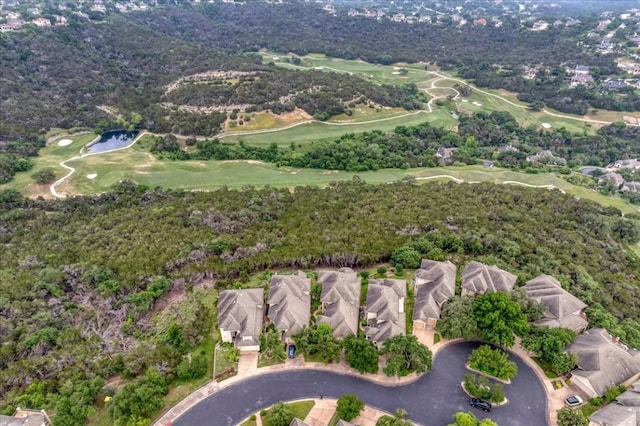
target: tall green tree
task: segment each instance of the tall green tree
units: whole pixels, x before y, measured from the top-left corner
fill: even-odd
[[[576,410],[569,407],[564,407],[557,412],[557,418],[558,426],[589,426],[589,421],[580,410]]]
[[[370,373],[375,374],[378,370],[378,363],[379,355],[378,351],[372,343],[367,339],[350,335],[345,338],[343,342],[345,349],[345,358],[351,367],[362,373]]]
[[[473,314],[482,338],[485,341],[507,347],[512,347],[515,342],[514,334],[522,335],[526,330],[528,325],[526,316],[522,312],[518,303],[511,300],[507,294],[503,292],[492,292],[477,296],[474,302]]]
[[[349,421],[357,417],[364,408],[364,401],[354,394],[345,394],[340,397],[337,402],[337,408],[336,412],[338,413],[340,419],[347,421]]]
[[[287,426],[290,424],[294,417],[289,406],[282,402],[278,402],[271,407],[267,416],[268,421],[271,426]]]
[[[436,329],[444,338],[451,339],[461,338],[467,340],[473,340],[480,334],[477,325],[476,320],[473,314],[474,304],[474,298],[471,296],[453,296],[444,306],[440,319],[436,325]]]
[[[385,374],[389,376],[405,376],[412,372],[422,373],[432,368],[432,354],[429,348],[420,343],[414,335],[397,335],[384,342],[381,354],[389,356],[384,369]]]

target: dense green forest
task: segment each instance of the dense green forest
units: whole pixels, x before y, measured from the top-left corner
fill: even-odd
[[[203,338],[212,322],[201,294],[193,288],[205,275],[219,289],[245,282],[255,272],[273,268],[362,267],[388,260],[395,249],[408,245],[426,258],[449,259],[462,266],[471,259],[495,264],[519,275],[519,283],[545,272],[557,277],[574,295],[611,313],[606,321],[628,320],[626,325],[636,329],[640,314],[634,303],[640,283],[640,260],[623,249],[625,245],[640,241],[640,225],[636,218],[625,218],[615,209],[604,207],[558,192],[485,184],[393,184],[374,186],[357,181],[320,188],[221,190],[209,193],[150,189],[125,181],[106,194],[52,201],[24,198],[15,191],[0,192],[0,399],[6,404],[46,407],[58,412],[56,425],[81,424],[104,380],[116,375],[127,379],[147,373],[123,393],[135,392],[135,385],[161,394],[168,383],[181,374],[181,354],[194,348]],[[167,292],[185,295],[183,302],[157,306]],[[130,416],[124,396],[117,400],[113,416]],[[148,416],[158,407],[152,403],[140,416]]]
[[[352,171],[356,172],[389,168],[433,167],[437,165],[457,163],[478,164],[484,159],[494,160],[496,165],[508,168],[531,169],[540,166],[553,165],[553,160],[542,158],[538,161],[531,161],[527,158],[543,150],[548,150],[561,159],[563,166],[572,167],[583,165],[605,166],[619,159],[640,157],[640,127],[625,126],[621,123],[603,127],[595,135],[572,134],[563,129],[544,131],[533,127],[525,128],[519,126],[514,117],[506,112],[480,113],[469,116],[461,116],[457,133],[425,123],[417,126],[399,126],[392,132],[371,131],[360,134],[346,134],[334,140],[320,140],[301,147],[293,143],[287,148],[279,148],[275,143],[268,147],[251,146],[243,143],[235,144],[225,144],[216,139],[197,142],[195,150],[188,152],[182,149],[176,138],[170,135],[158,138],[151,150],[163,158],[182,160],[218,160],[251,159],[274,163],[280,166]],[[448,159],[437,158],[437,150],[442,147],[456,149]]]
[[[208,135],[214,134],[226,116],[162,107],[166,103],[193,102],[195,106],[238,103],[285,108],[288,101],[322,118],[341,112],[341,102],[364,96],[384,105],[415,108],[417,100],[410,90],[376,87],[350,76],[326,76],[321,73],[299,74],[262,65],[259,56],[251,53],[263,48],[300,54],[319,52],[331,56],[387,64],[398,62],[432,62],[445,69],[455,69],[463,76],[482,86],[505,88],[519,92],[522,99],[528,102],[542,102],[563,111],[581,113],[589,106],[623,111],[640,109],[638,94],[631,90],[612,92],[601,87],[568,89],[564,66],[589,65],[602,76],[618,73],[614,55],[595,55],[576,42],[595,23],[586,17],[580,25],[538,32],[523,30],[518,21],[506,19],[502,27],[456,27],[452,22],[435,25],[415,25],[340,15],[332,16],[314,5],[291,3],[276,5],[256,2],[240,5],[214,4],[158,8],[147,12],[109,15],[103,23],[95,23],[72,15],[67,26],[46,29],[28,28],[20,32],[0,34],[0,68],[4,81],[0,98],[3,106],[0,118],[0,141],[30,139],[52,127],[98,126],[107,127],[114,116],[97,107],[106,106],[114,108],[121,122],[155,131]],[[243,85],[251,91],[233,90],[227,84],[183,85],[173,92],[165,95],[167,85],[179,78],[213,70],[272,71]],[[521,75],[521,65],[543,65],[535,80],[525,80]],[[325,95],[299,93],[315,87],[326,89]]]
[[[449,20],[437,25],[415,25],[394,22],[386,19],[376,20],[362,17],[334,16],[313,5],[300,3],[287,3],[274,6],[264,3],[250,3],[242,5],[223,4],[207,5],[202,9],[178,8],[167,9],[161,14],[152,12],[135,15],[135,19],[157,33],[232,51],[255,51],[264,48],[283,53],[293,52],[299,55],[310,53],[324,53],[329,56],[385,64],[400,62],[433,62],[443,69],[454,69],[481,87],[502,88],[517,92],[525,103],[537,101],[564,112],[585,114],[588,107],[624,111],[640,111],[640,96],[635,89],[609,90],[602,86],[569,88],[565,68],[583,64],[592,67],[598,78],[618,73],[614,55],[597,55],[589,51],[597,42],[584,37],[595,25],[597,18],[581,17],[582,22],[571,27],[551,28],[547,31],[534,32],[523,28],[519,19],[505,18],[502,26],[459,26]],[[522,65],[541,65],[541,71],[532,81],[522,77]],[[623,31],[630,34],[634,31],[629,27]]]

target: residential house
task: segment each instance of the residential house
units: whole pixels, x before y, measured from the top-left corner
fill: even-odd
[[[566,161],[563,157],[555,156],[551,151],[543,150],[535,154],[527,157],[526,160],[534,164],[545,164],[562,165],[566,165]]]
[[[40,27],[49,27],[51,26],[51,22],[49,19],[45,18],[37,18],[33,20],[32,19],[32,23],[37,26]]]
[[[456,265],[448,261],[440,262],[423,258],[420,269],[416,270],[414,277],[415,293],[415,301],[413,315],[413,319],[415,327],[424,329],[428,326],[434,326],[439,319],[441,314],[441,308],[444,303],[455,294]]]
[[[621,80],[609,80],[604,83],[606,88],[617,90],[625,88],[627,86],[626,82],[625,82]]]
[[[574,74],[577,75],[589,75],[590,68],[589,66],[579,65],[575,67]]]
[[[612,52],[615,46],[610,40],[606,39],[605,39],[600,42],[600,43],[597,48],[599,52],[606,53]]]
[[[487,22],[488,21],[484,18],[478,18],[473,21],[473,25],[476,26],[486,26]]]
[[[623,191],[636,192],[640,192],[640,182],[625,182],[623,185],[622,189]]]
[[[309,324],[310,316],[310,307],[311,299],[310,295],[311,279],[307,277],[305,273],[300,270],[295,273],[290,275],[273,275],[270,280],[270,283],[267,312],[267,318],[274,324],[275,328],[281,332],[283,337],[287,341],[305,326]]]
[[[510,292],[513,288],[517,280],[517,276],[501,269],[496,266],[489,266],[472,260],[467,266],[463,272],[462,281],[462,295],[480,295],[489,292]]]
[[[593,414],[590,418],[590,426],[635,426],[640,425],[640,380],[633,384],[631,388],[616,398],[615,402],[607,405],[602,409]]]
[[[637,159],[628,159],[624,160],[619,160],[614,163],[614,167],[617,169],[632,169],[636,170],[640,169],[640,161]]]
[[[260,346],[259,338],[263,328],[264,306],[263,299],[264,289],[242,289],[240,290],[225,290],[220,293],[218,301],[218,322],[223,342],[232,343],[242,351],[258,351]]]
[[[44,410],[32,410],[17,408],[13,415],[13,416],[0,415],[0,426],[52,426],[52,422],[50,418]]]
[[[320,323],[326,323],[330,325],[335,336],[339,338],[343,338],[350,334],[358,335],[359,304],[361,281],[356,272],[349,268],[342,268],[337,271],[322,270],[318,272],[318,282],[322,285],[321,300],[323,315],[319,315],[316,320]]]
[[[395,279],[369,279],[366,304],[366,317],[367,325],[365,328],[365,335],[379,350],[387,339],[399,334],[406,334],[406,316],[404,308],[404,304],[406,297],[406,281]]]
[[[601,183],[611,183],[616,189],[620,188],[623,184],[624,183],[624,179],[620,174],[613,172],[609,172],[599,177],[598,181],[599,185]]]
[[[580,335],[564,349],[569,353],[575,353],[578,357],[577,368],[572,371],[572,382],[591,397],[597,397],[605,394],[609,388],[630,382],[640,377],[640,351],[633,350],[620,343],[618,339],[611,336],[604,328],[591,328]]]
[[[543,31],[548,29],[549,25],[547,22],[543,21],[538,21],[534,23],[532,29],[534,31]]]
[[[452,148],[439,147],[437,150],[435,155],[437,159],[441,162],[445,164],[449,164],[453,161],[452,160],[453,153],[458,149],[454,147]]]
[[[586,317],[582,311],[587,305],[583,302],[568,292],[562,289],[561,285],[555,278],[548,275],[541,275],[529,281],[524,286],[528,299],[532,300],[543,305],[546,309],[542,317],[534,322],[535,325],[541,326],[569,328],[577,334],[583,331],[588,327],[588,322]]]
[[[640,74],[640,63],[627,63],[625,64],[619,64],[619,67],[626,72],[633,74]]]
[[[291,422],[289,426],[310,426],[309,424],[297,418],[294,418]]]

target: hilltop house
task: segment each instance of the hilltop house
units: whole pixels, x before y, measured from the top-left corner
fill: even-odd
[[[321,302],[323,314],[317,317],[318,323],[326,323],[330,325],[335,336],[339,338],[343,338],[350,334],[358,335],[358,325],[359,305],[361,281],[356,272],[349,268],[342,268],[337,271],[322,270],[318,272],[318,282],[322,285]]]
[[[300,270],[295,273],[290,275],[273,275],[270,280],[270,283],[267,312],[267,317],[274,325],[276,329],[281,332],[286,341],[309,323],[310,317],[310,307],[311,299],[310,295],[311,279],[307,277],[305,273]]]
[[[365,328],[365,335],[379,350],[386,340],[398,334],[406,334],[406,317],[404,308],[404,304],[406,297],[406,281],[395,279],[369,279],[366,304],[366,315],[367,325]]]
[[[218,301],[218,321],[223,343],[224,342],[232,343],[242,351],[258,351],[260,346],[259,338],[262,331],[264,314],[263,293],[263,289],[243,289],[241,290],[225,290],[220,293]]]
[[[562,157],[556,156],[550,151],[546,150],[543,150],[535,154],[527,157],[526,160],[534,164],[547,164],[560,165],[564,166],[566,164],[566,160]]]
[[[622,188],[622,191],[636,192],[640,192],[640,182],[625,182]]]
[[[0,415],[0,426],[52,426],[52,422],[50,418],[44,410],[32,410],[17,408],[12,417],[10,416]]]
[[[617,173],[613,172],[609,172],[599,177],[598,182],[599,184],[604,183],[609,183],[613,185],[616,189],[618,189],[623,185],[624,181],[624,180],[623,176]]]
[[[616,169],[633,169],[635,170],[640,169],[640,161],[637,159],[627,159],[623,160],[618,160],[614,163],[613,167]]]
[[[609,404],[602,409],[593,414],[590,418],[590,425],[595,426],[635,426],[640,424],[640,381],[636,381],[631,388],[616,398],[615,402]]]
[[[570,329],[576,333],[580,333],[586,329],[588,325],[587,317],[581,312],[587,305],[583,302],[563,289],[558,281],[554,278],[548,275],[541,275],[529,281],[523,286],[529,299],[541,304],[546,308],[545,312],[542,317],[533,323],[538,326],[561,327]]]
[[[489,292],[511,292],[517,280],[517,276],[501,269],[496,266],[489,266],[472,260],[463,271],[461,295],[480,295]]]
[[[439,262],[423,258],[420,269],[416,271],[414,276],[415,296],[415,303],[413,315],[414,327],[424,329],[428,326],[434,326],[440,317],[442,305],[455,294],[456,266],[449,261],[443,262]]]
[[[565,350],[570,353],[576,353],[578,357],[577,368],[572,371],[572,382],[591,397],[597,397],[605,394],[609,388],[622,384],[626,384],[640,377],[640,352],[626,347],[617,338],[613,338],[604,328],[592,328],[577,337]]]

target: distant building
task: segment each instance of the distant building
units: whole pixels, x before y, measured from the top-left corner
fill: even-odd
[[[49,19],[43,18],[37,18],[33,20],[32,23],[39,27],[50,27],[51,25],[51,23]]]
[[[624,81],[620,80],[609,80],[604,83],[605,87],[616,90],[625,88],[627,85]]]
[[[618,189],[622,186],[624,182],[624,178],[619,174],[614,172],[610,172],[603,175],[598,179],[598,183],[609,183],[613,185]]]
[[[13,416],[0,415],[0,426],[52,426],[51,420],[45,411],[46,410],[32,410],[17,408]]]

